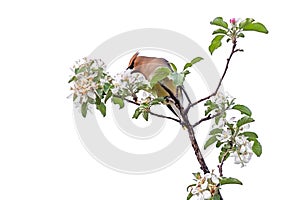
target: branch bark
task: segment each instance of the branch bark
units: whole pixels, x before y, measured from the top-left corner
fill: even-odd
[[[210,172],[208,168],[201,152],[199,146],[195,137],[195,133],[193,127],[190,123],[188,118],[187,115],[184,115],[183,118],[184,122],[189,134],[189,138],[192,146],[194,150],[194,152],[198,161],[200,165],[201,170],[205,173],[203,174],[209,173],[211,173]]]

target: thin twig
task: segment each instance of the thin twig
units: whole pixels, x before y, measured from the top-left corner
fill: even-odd
[[[224,112],[219,112],[221,113],[218,113],[214,115],[209,114],[208,116],[201,119],[193,125],[193,129],[194,128],[200,124],[205,121],[207,121],[216,117],[222,114]]]
[[[226,158],[228,153],[229,153],[229,151],[228,149],[224,155],[223,155],[220,165],[218,165],[220,178],[221,177],[223,177],[223,166],[225,159]]]
[[[168,119],[172,120],[181,124],[182,125],[181,121],[178,119],[171,117],[155,113],[151,111],[149,111],[149,115],[150,114],[157,117]],[[133,101],[129,99],[124,98],[125,101],[129,103],[131,103],[135,105],[140,106],[140,103]]]
[[[178,119],[171,117],[159,114],[155,113],[151,111],[149,111],[149,115],[150,114],[157,117],[169,119],[179,123],[182,125],[181,121]]]
[[[129,103],[131,103],[135,105],[140,106],[140,103],[137,102],[129,99],[124,98],[124,100],[128,102]],[[121,98],[120,96],[119,98]]]
[[[230,106],[229,106],[223,110],[222,111],[217,113],[213,115],[209,114],[208,116],[201,119],[192,126],[195,127],[202,123],[203,122],[214,118],[219,116],[225,112],[226,111],[230,109]]]

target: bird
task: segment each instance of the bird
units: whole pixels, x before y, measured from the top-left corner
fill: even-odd
[[[169,68],[172,73],[174,71],[173,70],[170,65],[170,64],[167,59],[162,58],[142,56],[139,56],[139,52],[136,52],[132,57],[129,62],[127,69],[131,69],[133,71],[130,73],[138,73],[142,74],[145,78],[146,80],[151,81],[151,80],[155,73],[155,70],[161,67],[165,67]],[[153,86],[152,90],[155,96],[165,98],[167,107],[179,118],[180,112],[180,107],[183,101],[182,94],[181,90],[174,84],[173,80],[167,77],[166,77],[158,83],[157,84]]]

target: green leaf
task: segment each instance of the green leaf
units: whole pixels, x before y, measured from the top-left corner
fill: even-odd
[[[138,119],[138,118],[142,112],[140,109],[141,108],[137,108],[134,113],[133,117],[131,118],[137,119]]]
[[[246,25],[250,24],[254,21],[256,21],[254,19],[250,18],[246,18],[246,19],[240,22],[239,27],[241,29],[243,29]]]
[[[222,29],[218,29],[216,30],[212,33],[213,35],[216,34],[222,34],[226,35],[227,34],[227,30]]]
[[[113,91],[109,90],[108,91],[105,98],[104,102],[106,103],[108,99],[112,96],[112,92]]]
[[[105,93],[107,93],[111,86],[109,83],[104,83],[104,84],[103,88]]]
[[[221,163],[224,158],[224,161],[228,159],[230,155],[230,153],[229,153],[226,151],[227,152],[221,151],[218,158],[219,158],[219,163]]]
[[[214,135],[220,133],[222,133],[223,129],[217,128],[214,129],[210,131],[210,135]]]
[[[205,116],[207,116],[210,112],[218,107],[217,104],[213,104],[215,103],[211,104],[212,105],[208,106],[207,110],[205,110]]]
[[[73,100],[74,102],[77,98],[79,96],[74,93],[73,96]]]
[[[183,70],[186,70],[187,68],[191,67],[195,64],[201,61],[202,60],[204,59],[201,57],[197,57],[193,59],[192,60],[192,61],[188,63],[186,63]]]
[[[95,107],[100,111],[104,118],[106,115],[106,106],[103,102],[99,102],[101,103]]]
[[[217,17],[212,21],[211,20],[210,24],[220,26],[226,29],[228,29],[228,24],[224,21],[222,17]]]
[[[189,74],[190,74],[190,71],[189,70],[185,70],[181,73],[183,73],[185,77]]]
[[[261,156],[262,152],[262,146],[258,140],[254,140],[253,147],[252,145],[252,150],[259,158]]]
[[[150,102],[151,107],[153,105],[157,105],[165,101],[165,98],[163,97],[159,97],[154,99]]]
[[[81,68],[76,68],[75,70],[75,74],[78,74],[82,72],[86,71],[86,67],[79,67]]]
[[[247,107],[246,106],[237,104],[238,105],[236,105],[231,108],[237,110],[241,112],[241,114],[244,114],[250,117],[252,114],[251,110]]]
[[[201,61],[202,60],[204,59],[201,57],[197,57],[193,59],[190,63],[193,65]]]
[[[220,200],[221,198],[219,194],[215,194],[213,197],[213,200]]]
[[[177,72],[177,68],[175,64],[173,63],[169,63],[172,68],[174,72]]]
[[[245,135],[243,136],[247,137],[251,139],[255,139],[259,137],[258,136],[255,132],[244,132],[239,134],[240,135]]]
[[[231,184],[238,184],[243,185],[241,181],[235,178],[230,177],[228,178],[224,177],[220,180],[220,184],[222,185]]]
[[[96,88],[97,95],[98,93],[97,98],[98,96],[101,100],[103,97],[103,90],[99,88],[97,90]]]
[[[86,102],[82,104],[81,107],[81,112],[83,117],[85,118],[87,114],[88,106],[87,102]]]
[[[217,141],[218,141],[216,137],[217,136],[213,136],[209,138],[206,142],[204,146],[204,150],[205,149]]]
[[[77,79],[76,76],[74,76],[67,82],[70,83],[73,81]]]
[[[255,23],[251,23],[244,26],[243,29],[245,31],[254,31],[263,33],[267,34],[268,32],[268,31],[264,25],[261,23],[257,22]]]
[[[193,65],[192,63],[186,63],[183,70],[185,70]]]
[[[171,72],[171,70],[169,68],[165,67],[160,67],[156,69],[152,78],[151,77],[150,86],[152,87],[160,81],[167,77]]]
[[[87,102],[90,104],[95,104],[96,101],[93,99],[89,97],[88,96]]]
[[[170,77],[173,81],[176,87],[177,86],[182,86],[184,81],[185,76],[183,75],[185,74],[181,73],[174,72],[170,74]]]
[[[216,143],[216,147],[219,148],[223,143],[220,141],[219,141]]]
[[[240,33],[236,36],[239,38],[239,37],[244,38],[246,36],[242,33]]]
[[[122,98],[116,97],[112,97],[112,102],[115,104],[119,105],[119,109],[122,109],[124,106],[124,100]]]
[[[242,118],[237,121],[237,127],[240,127],[244,125],[255,121],[253,118],[246,116]]]
[[[143,118],[147,121],[148,121],[149,113],[146,111],[144,111],[143,114]]]
[[[223,113],[215,117],[215,123],[218,125],[221,118],[225,118],[226,117],[226,113],[224,110]]]
[[[223,39],[224,35],[216,35],[218,36],[214,36],[216,37],[212,40],[210,45],[209,48],[210,53],[213,54],[214,51],[222,45],[221,40]]]
[[[190,200],[193,196],[194,195],[190,192],[187,197],[187,200]]]
[[[213,104],[214,103],[210,100],[207,100],[204,105],[205,106],[209,106]]]
[[[201,175],[200,172],[196,172],[198,173],[192,173],[196,179],[200,179]]]

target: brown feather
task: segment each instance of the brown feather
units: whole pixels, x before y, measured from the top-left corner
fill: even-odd
[[[139,53],[137,52],[131,58],[127,69],[133,69],[132,73],[139,73],[143,74],[145,78],[149,81],[151,80],[153,76],[156,69],[160,67],[167,67],[172,71],[171,67],[169,63],[166,59],[154,57],[138,56]],[[172,80],[168,78],[166,78],[161,81],[161,84],[162,84],[168,88],[173,94],[173,95],[177,97],[180,102],[182,102],[182,98],[181,94],[177,94],[177,88]],[[169,97],[170,95],[162,86],[158,84],[156,84],[153,88],[153,90],[159,98],[160,97]],[[168,106],[172,112],[178,116],[174,111],[174,109],[171,109],[169,105]],[[173,108],[176,105],[172,105]]]

